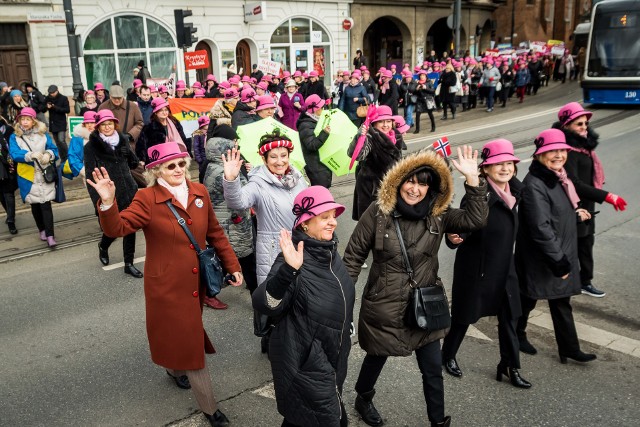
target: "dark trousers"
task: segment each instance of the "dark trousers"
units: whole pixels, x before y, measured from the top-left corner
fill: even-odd
[[[556,341],[558,346],[558,350],[561,355],[574,353],[580,351],[580,347],[571,308],[570,297],[556,299],[548,300],[548,302],[553,323]],[[518,337],[526,337],[526,329],[529,315],[538,301],[521,294],[522,315],[518,321],[516,329]]]
[[[595,241],[595,234],[591,234],[586,236],[578,238],[578,255],[580,266],[580,277],[582,286],[587,286],[592,284],[594,265],[593,252],[593,248]]]
[[[430,422],[441,422],[445,419],[444,398],[444,389],[442,371],[442,360],[440,348],[440,340],[428,344],[414,351],[422,375],[423,391],[427,407],[427,412]],[[376,382],[382,370],[387,359],[387,356],[378,356],[366,354],[355,387],[356,392],[360,393],[365,393],[373,390]]]
[[[340,426],[343,427],[347,427],[349,423],[348,424],[348,419],[345,408],[342,402],[340,402],[341,406],[341,413]],[[281,425],[281,427],[304,427],[292,423],[285,419],[284,419]]]
[[[456,105],[455,102],[443,101],[442,108],[443,106],[443,117],[446,118],[447,116],[447,108],[448,106],[451,111],[453,118],[455,118],[456,109]]]
[[[135,233],[132,233],[123,237],[123,255],[125,264],[132,264],[134,259],[135,249],[135,241],[136,243]],[[115,238],[107,237],[104,233],[100,242],[100,247],[104,250],[108,250],[109,246],[117,239]]]
[[[5,210],[7,214],[6,222],[7,224],[11,223],[15,223],[15,210],[16,212],[15,203],[15,192],[7,192],[5,193],[0,193],[0,203]]]
[[[487,92],[487,109],[492,109],[494,105],[495,95],[496,88],[493,86],[488,86],[487,88],[486,86]]]
[[[37,226],[39,231],[45,231],[47,237],[54,236],[54,223],[51,202],[47,202],[45,203],[32,203],[31,208],[32,214]]]
[[[430,119],[431,123],[431,129],[435,131],[435,121],[434,117],[433,112],[432,110],[427,110],[426,112],[428,115]],[[420,130],[420,118],[422,113],[418,112],[416,112],[416,117],[415,121],[416,131],[419,132]]]
[[[251,294],[254,292],[257,287],[257,282],[256,263],[255,252],[249,255],[244,257],[238,258],[239,263],[240,263],[243,275],[247,288]]]
[[[57,132],[52,132],[53,140],[57,147],[59,156],[63,163],[67,159],[68,155],[68,147],[66,141],[66,131],[61,131]]]
[[[519,346],[516,330],[517,319],[512,318],[508,304],[505,301],[497,315],[498,321],[498,330],[500,357],[500,365],[513,368],[520,369]],[[446,360],[455,358],[468,329],[469,325],[458,323],[452,323],[451,329],[443,341],[442,352],[442,358]]]

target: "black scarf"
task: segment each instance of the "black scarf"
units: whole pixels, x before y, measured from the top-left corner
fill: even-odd
[[[430,191],[429,191],[424,199],[418,203],[414,205],[407,204],[398,192],[396,207],[396,211],[404,218],[411,220],[421,220],[426,218],[431,212],[435,198]]]

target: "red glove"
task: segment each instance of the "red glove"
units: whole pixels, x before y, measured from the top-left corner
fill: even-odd
[[[490,77],[489,80],[490,81],[492,82],[494,79],[493,77]]]
[[[624,211],[626,208],[627,202],[621,197],[612,193],[608,193],[605,199],[606,202],[612,205],[616,211]]]

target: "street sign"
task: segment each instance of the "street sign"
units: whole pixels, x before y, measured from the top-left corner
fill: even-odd
[[[352,29],[354,22],[352,18],[347,18],[343,20],[342,25],[343,29],[347,31],[351,29]]]
[[[243,5],[244,9],[244,22],[261,21],[267,19],[266,12],[266,1],[261,1],[259,2],[253,2]]]

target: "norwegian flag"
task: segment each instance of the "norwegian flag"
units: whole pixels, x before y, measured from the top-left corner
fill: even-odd
[[[445,158],[448,158],[451,154],[451,147],[447,137],[442,137],[432,144],[432,146],[435,152]]]

